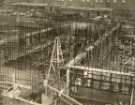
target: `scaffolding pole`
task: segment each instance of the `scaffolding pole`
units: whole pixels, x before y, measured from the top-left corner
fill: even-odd
[[[134,74],[129,72],[125,73],[127,72],[123,72],[114,70],[109,70],[96,68],[89,67],[81,66],[67,66],[67,68],[72,69],[74,69],[86,71],[91,71],[96,72],[107,73],[119,75],[128,76],[134,77]]]
[[[130,101],[130,105],[133,105],[134,93],[134,86],[132,89]]]

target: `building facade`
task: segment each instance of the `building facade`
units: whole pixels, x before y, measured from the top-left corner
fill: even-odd
[[[82,7],[106,7],[120,9],[134,9],[135,5],[135,0],[43,0],[45,1],[41,0],[44,2],[48,2],[47,3],[49,2],[50,4],[59,5],[67,6]]]
[[[120,9],[134,9],[135,5],[135,0],[5,0],[6,3],[22,2],[37,3],[49,3],[51,5],[56,5],[67,6],[82,7],[106,7]]]

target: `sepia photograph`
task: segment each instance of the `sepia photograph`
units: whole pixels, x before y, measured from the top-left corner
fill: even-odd
[[[135,0],[0,0],[0,105],[135,105],[135,32]]]

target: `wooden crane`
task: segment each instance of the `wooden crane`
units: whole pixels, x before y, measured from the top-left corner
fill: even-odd
[[[50,61],[50,64],[46,78],[45,82],[44,80],[45,92],[45,94],[47,97],[49,92],[48,87],[49,85],[53,84],[52,88],[53,87],[59,90],[60,91],[62,87],[61,86],[61,80],[60,71],[60,67],[63,63],[64,65],[63,53],[61,47],[60,38],[58,37],[56,37],[54,41],[53,50],[52,48],[52,53]]]

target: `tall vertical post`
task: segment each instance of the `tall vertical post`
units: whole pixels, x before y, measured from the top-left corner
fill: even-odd
[[[5,62],[5,58],[4,55],[5,57],[4,52],[2,49],[0,52],[0,64],[1,68],[2,66]]]
[[[130,105],[133,105],[134,93],[134,86],[132,89],[130,101]]]
[[[67,69],[66,78],[66,90],[67,88],[66,94],[69,95],[70,95],[70,69]]]
[[[16,87],[16,82],[15,84],[16,80],[15,81],[16,77],[15,79],[15,73],[12,74],[13,84],[13,89],[17,88]]]
[[[58,90],[60,88],[59,84],[60,86],[60,66],[64,64],[64,62],[63,53],[61,47],[60,38],[58,37],[56,37],[54,41],[54,43],[51,57],[50,61],[50,65],[46,79],[45,84],[46,85],[50,84],[48,83],[50,78],[51,78],[50,75],[52,72],[50,71],[53,71],[54,75],[56,78],[54,78],[55,81],[57,77],[58,81]],[[47,94],[47,86],[46,88],[45,92],[46,90],[46,96]]]

